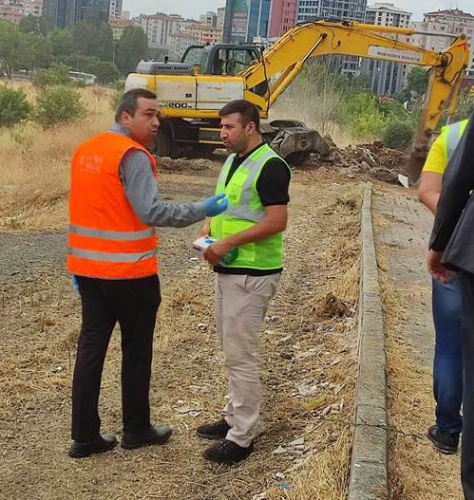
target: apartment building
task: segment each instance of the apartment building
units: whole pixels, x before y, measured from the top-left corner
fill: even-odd
[[[10,22],[19,23],[22,17],[30,15],[41,16],[42,14],[43,0],[0,0],[0,19],[6,20]]]
[[[143,15],[139,16],[138,21],[139,25],[142,27],[147,36],[149,48],[161,51],[168,52],[169,42],[169,37],[173,32],[177,31],[177,25],[180,19],[183,19],[178,16],[170,16],[162,13],[158,13],[153,15]]]
[[[199,40],[195,37],[188,33],[182,32],[176,32],[171,34],[169,38],[169,61],[180,61],[182,56],[187,48],[192,45],[199,44]]]
[[[110,15],[110,19],[117,18],[121,18],[122,14],[123,0],[110,0],[110,5],[109,9]]]
[[[367,0],[299,0],[297,10],[297,22],[301,22],[316,18],[320,18],[350,20],[364,22],[366,14]],[[359,58],[342,56],[330,56],[335,70],[345,73],[358,74],[360,63]]]
[[[424,48],[436,51],[440,51],[450,45],[453,39],[453,35],[458,37],[461,33],[466,35],[470,49],[470,56],[467,71],[467,75],[474,76],[474,15],[462,11],[457,9],[451,9],[441,10],[425,13],[423,22],[415,22],[412,26],[418,31],[423,32],[415,34],[412,38],[412,43]]]

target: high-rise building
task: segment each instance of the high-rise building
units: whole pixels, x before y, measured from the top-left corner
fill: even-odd
[[[75,0],[75,24],[84,21],[98,26],[103,23],[108,23],[109,18],[110,0]]]
[[[316,18],[348,20],[364,22],[366,14],[367,0],[298,0],[297,22],[301,22]],[[351,57],[342,57],[337,59],[337,69],[345,73],[356,73],[359,69],[359,58]],[[332,61],[336,61],[335,57]]]
[[[256,38],[260,39],[263,38],[268,38],[270,23],[270,13],[272,0],[250,0],[247,30],[246,41],[251,42]]]
[[[109,16],[110,0],[43,0],[43,14],[49,23],[51,28],[62,28],[74,26],[81,21],[85,21],[89,23],[97,25],[108,22]]]
[[[227,0],[226,5],[223,35],[223,42],[242,42],[246,41],[247,37],[248,16],[249,14],[248,4],[247,0]]]
[[[122,14],[123,0],[110,0],[109,14],[111,19],[116,18],[121,18]]]
[[[398,63],[373,59],[365,59],[362,64],[362,72],[370,76],[372,92],[377,95],[384,95],[391,96],[400,91],[403,85],[406,69],[406,65]],[[376,3],[367,7],[366,23],[383,26],[408,27],[410,23],[411,13],[397,8],[394,4],[388,3]]]
[[[297,21],[299,22],[314,18],[320,18],[348,20],[363,22],[365,19],[367,0],[298,0],[298,6]]]
[[[218,31],[220,34],[221,40],[223,35],[225,16],[225,7],[221,7],[217,9],[217,18],[216,27]]]
[[[270,21],[270,25],[268,34],[268,38],[275,38],[281,36],[289,29],[295,25],[296,21],[298,0],[273,0],[271,6]]]
[[[272,0],[227,0],[226,6],[223,37],[224,41],[241,42],[252,42],[254,38],[268,38],[270,22],[270,13]]]

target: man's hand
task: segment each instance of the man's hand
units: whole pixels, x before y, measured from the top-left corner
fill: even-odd
[[[205,260],[207,260],[212,266],[216,266],[221,258],[233,248],[227,240],[221,240],[212,244],[205,250],[203,255]]]
[[[228,206],[228,200],[225,193],[220,193],[218,194],[206,199],[204,202],[205,203],[206,217],[212,217],[218,215],[226,210]]]
[[[210,228],[210,220],[208,219],[206,219],[203,224],[199,230],[199,237],[207,237],[209,236]]]
[[[430,250],[427,257],[427,262],[428,270],[432,277],[441,282],[445,284],[449,281],[450,276],[450,272],[445,266],[441,264],[441,260],[444,252],[439,252],[432,250]]]

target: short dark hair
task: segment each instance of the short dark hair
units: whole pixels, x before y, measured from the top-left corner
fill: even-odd
[[[257,131],[259,132],[260,120],[259,111],[256,105],[248,101],[242,99],[238,99],[230,102],[220,109],[219,114],[220,117],[226,116],[234,113],[238,113],[240,115],[242,124],[245,127],[249,122],[254,122]]]
[[[133,117],[138,107],[138,98],[155,99],[157,98],[156,94],[147,89],[138,88],[127,91],[123,94],[118,105],[116,109],[115,116],[115,121],[119,124],[121,116],[124,111],[128,112]]]

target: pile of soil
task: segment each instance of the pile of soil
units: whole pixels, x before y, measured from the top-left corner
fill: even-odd
[[[342,171],[351,177],[361,174],[384,182],[393,183],[398,183],[398,174],[403,171],[408,162],[409,153],[387,148],[379,141],[364,144],[354,145],[350,145],[344,148],[338,148],[328,135],[324,138],[330,147],[330,154],[326,157],[320,157],[317,155],[313,155],[308,163],[308,167],[317,168],[323,167],[330,169],[334,168]]]

